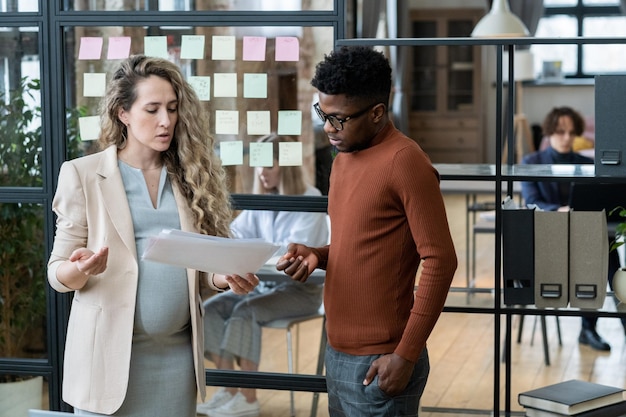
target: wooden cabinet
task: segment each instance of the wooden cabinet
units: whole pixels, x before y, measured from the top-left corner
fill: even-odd
[[[433,163],[484,163],[484,143],[480,79],[480,47],[473,45],[423,45],[413,47],[410,63],[410,134],[429,155]],[[435,38],[468,37],[484,11],[479,9],[447,9],[443,10],[424,10],[414,11],[411,16],[411,36],[415,38]]]

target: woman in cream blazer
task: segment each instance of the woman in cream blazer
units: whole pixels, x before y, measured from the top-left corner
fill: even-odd
[[[53,248],[48,265],[48,279],[51,286],[58,292],[74,292],[64,356],[63,398],[78,414],[138,416],[195,415],[196,394],[205,395],[205,378],[203,357],[202,294],[204,288],[222,291],[230,288],[234,293],[246,294],[258,284],[258,278],[251,273],[244,277],[207,274],[190,269],[186,270],[189,312],[181,311],[181,292],[177,291],[179,303],[166,306],[176,311],[179,323],[175,335],[183,354],[179,357],[169,345],[150,341],[147,348],[166,352],[167,364],[152,363],[142,369],[141,354],[134,351],[137,333],[135,325],[141,261],[136,239],[147,239],[135,235],[135,226],[143,222],[159,228],[150,217],[133,218],[133,209],[149,207],[150,202],[131,203],[128,185],[145,190],[156,210],[164,194],[168,196],[168,213],[177,211],[179,219],[167,218],[169,224],[179,224],[182,230],[227,237],[231,213],[222,169],[213,151],[213,140],[205,136],[209,126],[203,114],[196,114],[200,106],[197,97],[176,66],[167,60],[132,55],[115,73],[104,100],[101,131],[98,143],[103,151],[63,163],[59,174],[57,190],[52,207],[57,216],[57,229]],[[187,386],[184,390],[170,381],[152,381],[150,371],[174,364],[174,369],[192,369],[191,360],[195,375],[182,376]],[[141,375],[141,389],[129,388],[130,375]],[[154,311],[160,309],[144,292],[142,300]],[[173,404],[180,404],[180,412],[164,411]],[[168,294],[161,293],[158,298],[168,304]],[[179,291],[181,281],[175,280],[173,286]],[[171,269],[163,275],[158,279],[168,279]],[[184,283],[182,270],[175,269]],[[143,279],[155,278],[142,275]]]
[[[73,196],[70,199],[55,198],[52,209],[58,214],[67,213],[68,217],[58,217],[65,224],[58,228],[54,246],[49,263],[49,283],[58,292],[74,291],[57,280],[56,270],[76,248],[85,247],[96,252],[102,247],[108,247],[110,260],[104,273],[90,278],[86,285],[74,294],[65,351],[63,397],[66,402],[80,408],[109,414],[119,408],[125,396],[128,379],[138,274],[138,257],[129,206],[124,196],[124,186],[117,164],[117,148],[109,147],[103,152],[64,163],[60,171],[57,195]],[[188,269],[189,300],[197,386],[203,396],[205,386],[202,335],[202,321],[203,310],[200,295],[200,275],[197,271]],[[193,218],[185,201],[176,187],[173,187],[182,230],[198,232],[193,225]],[[81,216],[69,218],[73,214]],[[202,282],[211,283],[205,278]]]

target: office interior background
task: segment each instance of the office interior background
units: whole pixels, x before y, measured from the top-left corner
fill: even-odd
[[[594,76],[601,74],[626,74],[626,2],[621,0],[512,0],[509,5],[530,30],[531,39],[578,39],[567,43],[516,42],[513,54],[532,56],[522,78],[508,84],[507,55],[511,50],[502,43],[470,40],[472,29],[491,7],[489,0],[457,0],[293,0],[252,2],[243,0],[1,0],[0,5],[0,323],[0,383],[40,377],[38,401],[47,409],[70,410],[61,398],[63,348],[71,296],[58,294],[48,287],[44,270],[54,234],[54,218],[50,208],[61,162],[93,151],[93,142],[86,137],[100,98],[89,83],[97,76],[109,76],[120,58],[109,54],[114,41],[129,40],[128,53],[143,53],[150,41],[164,42],[164,53],[191,78],[229,73],[238,74],[238,93],[205,100],[203,110],[211,113],[213,135],[221,145],[242,141],[244,149],[259,136],[249,129],[244,114],[269,111],[269,125],[275,131],[282,111],[295,111],[301,117],[299,139],[302,143],[303,164],[311,182],[325,193],[332,159],[330,149],[312,109],[316,94],[309,83],[315,64],[342,40],[382,38],[390,41],[375,45],[388,55],[394,68],[394,92],[390,108],[397,126],[423,146],[442,173],[442,186],[454,182],[449,200],[458,204],[450,209],[451,226],[458,242],[460,265],[445,316],[488,319],[482,378],[460,402],[440,393],[452,379],[433,372],[422,406],[437,415],[460,415],[463,408],[471,414],[520,412],[515,395],[526,387],[514,384],[525,372],[524,361],[501,364],[501,352],[510,333],[513,310],[500,309],[500,252],[498,243],[472,244],[467,198],[501,199],[500,192],[493,187],[470,193],[463,183],[468,179],[491,184],[507,178],[493,172],[495,163],[516,164],[501,155],[513,113],[522,114],[529,128],[539,124],[552,106],[568,105],[582,112],[588,124],[589,151],[593,152]],[[221,372],[206,366],[209,386],[248,384],[269,391],[323,392],[325,385],[313,366],[293,377],[269,362],[262,375]],[[243,161],[226,166],[236,209],[286,209],[279,199],[251,197],[253,172],[244,150]],[[267,75],[267,97],[246,97],[242,86],[245,73]],[[250,36],[267,38],[265,56],[259,60],[243,59],[243,38]],[[295,38],[299,42],[297,60],[276,60],[277,38]],[[235,39],[234,57],[223,59],[212,56],[211,39]],[[394,45],[393,38],[464,39],[455,44]],[[325,197],[292,201],[288,209],[325,211]],[[193,36],[201,36],[205,41],[203,56],[188,58],[183,42]],[[226,130],[218,129],[216,110],[236,110],[240,118]],[[81,48],[91,39],[102,43],[98,57],[81,57]],[[520,152],[530,152],[542,137],[525,137]],[[471,248],[483,263],[471,276]],[[609,318],[621,314],[610,304],[599,313]],[[461,357],[461,345],[448,358],[449,364]],[[564,320],[577,317],[578,311],[565,309]],[[624,349],[616,362],[626,372]],[[586,39],[604,38],[608,41],[585,44]],[[319,338],[320,323],[308,334]],[[446,343],[440,332],[433,343]],[[519,310],[533,318],[542,313]],[[624,377],[614,383],[624,387]],[[9,397],[0,395],[0,404]]]

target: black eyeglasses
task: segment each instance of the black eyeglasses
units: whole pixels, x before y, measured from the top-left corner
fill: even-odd
[[[371,104],[366,108],[351,115],[344,118],[339,118],[333,115],[329,115],[323,112],[320,107],[319,103],[315,103],[313,107],[319,117],[324,123],[327,121],[331,124],[332,127],[338,131],[343,130],[343,124],[348,121],[359,117],[363,115],[372,108],[378,104],[378,103]]]

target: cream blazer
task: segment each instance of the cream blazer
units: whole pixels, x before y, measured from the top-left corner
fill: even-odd
[[[105,246],[109,247],[108,264],[105,272],[91,277],[82,289],[75,291],[69,319],[64,358],[63,400],[75,407],[95,413],[112,414],[122,405],[128,385],[138,273],[138,265],[132,219],[118,164],[116,147],[112,146],[101,152],[66,162],[61,166],[57,191],[51,207],[57,216],[57,230],[51,255],[48,264],[48,281],[57,292],[73,291],[58,281],[56,274],[59,265],[66,261],[75,249],[83,247],[96,251]],[[206,274],[188,269],[189,302],[194,350],[195,376],[201,399],[205,398],[205,375],[203,351],[203,331],[202,318],[204,314],[200,294],[200,278],[207,284]],[[195,231],[191,212],[177,187],[173,185],[182,230]]]

